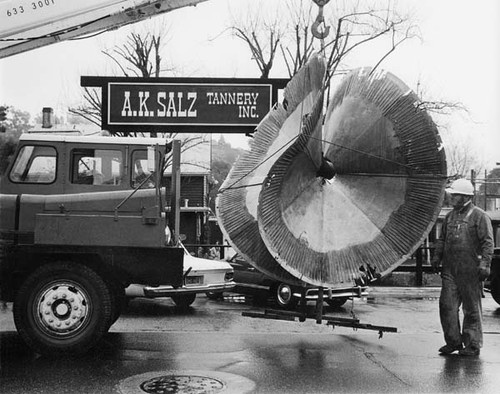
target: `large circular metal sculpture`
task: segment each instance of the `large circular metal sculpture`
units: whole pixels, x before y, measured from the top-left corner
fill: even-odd
[[[217,206],[219,221],[227,240],[257,269],[281,281],[327,287],[343,287],[351,285],[361,266],[369,265],[383,275],[391,271],[411,256],[429,232],[441,207],[446,179],[446,161],[436,127],[424,110],[420,108],[417,96],[391,73],[361,69],[352,72],[340,83],[322,120],[324,63],[318,56],[292,79],[286,89],[284,102],[268,114],[258,127],[251,149],[237,161],[222,187]]]
[[[320,57],[315,57],[293,77],[285,89],[283,103],[272,109],[259,125],[253,139],[250,150],[237,160],[221,187],[216,206],[218,220],[223,233],[237,252],[256,268],[272,278],[292,284],[302,284],[299,280],[280,266],[269,252],[260,235],[257,217],[257,207],[260,191],[271,167],[288,146],[300,136],[302,120],[310,112],[316,102],[317,107],[322,105],[324,75],[327,69],[324,62]],[[318,111],[316,122],[320,121]]]

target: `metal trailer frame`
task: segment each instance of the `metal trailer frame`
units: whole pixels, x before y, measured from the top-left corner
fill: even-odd
[[[324,289],[320,287],[318,290],[318,298],[316,299],[314,312],[310,313],[307,309],[306,288],[303,289],[299,306],[299,312],[270,309],[266,309],[258,312],[243,312],[242,315],[247,317],[291,321],[296,321],[303,322],[309,319],[314,319],[317,324],[322,324],[324,320],[327,325],[334,327],[337,326],[350,327],[355,330],[362,329],[378,331],[379,339],[383,337],[383,332],[388,332],[397,333],[397,327],[382,326],[363,323],[353,315],[352,319],[323,314]]]

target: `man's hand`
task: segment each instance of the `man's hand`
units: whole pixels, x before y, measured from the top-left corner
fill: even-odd
[[[439,273],[440,261],[437,257],[434,257],[431,261],[431,265],[434,272],[434,273],[438,274]]]
[[[481,260],[478,267],[478,272],[479,280],[482,281],[486,280],[490,275],[490,268],[488,264],[483,260]]]

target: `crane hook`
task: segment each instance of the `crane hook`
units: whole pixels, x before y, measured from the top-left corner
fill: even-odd
[[[327,4],[330,0],[313,0],[315,4],[316,3],[319,7],[322,7]]]
[[[322,40],[327,37],[329,33],[330,27],[325,25],[325,22],[323,14],[323,6],[327,4],[330,0],[313,0],[319,7],[318,15],[314,23],[312,24],[311,31],[314,37]]]
[[[314,37],[319,38],[317,39],[322,39],[326,38],[329,34],[330,27],[325,25],[324,24],[324,20],[323,16],[318,15],[316,21],[312,24],[311,31]],[[321,30],[320,27],[323,23],[323,27]]]

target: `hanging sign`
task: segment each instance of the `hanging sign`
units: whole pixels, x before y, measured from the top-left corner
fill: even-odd
[[[271,85],[205,84],[146,84],[110,83],[108,90],[108,125],[133,124],[149,124],[160,125],[164,124],[179,125],[211,125],[215,126],[226,125],[256,125],[267,113],[271,105]]]
[[[105,81],[100,77],[94,77],[99,79],[99,85],[103,88],[102,97],[103,104],[102,123],[103,129],[114,131],[216,132],[220,133],[233,132],[252,132],[277,101],[277,90],[285,85],[287,80],[195,79],[154,79],[122,78]],[[82,77],[82,86],[96,86],[95,82],[88,81],[93,77]]]

